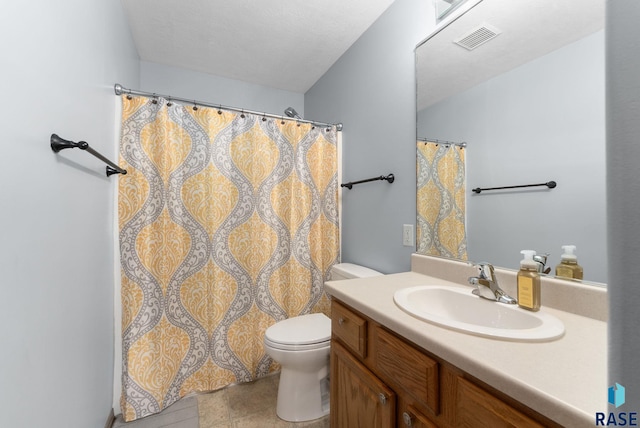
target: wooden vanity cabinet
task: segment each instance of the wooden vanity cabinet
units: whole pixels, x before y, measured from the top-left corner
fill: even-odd
[[[398,402],[398,414],[396,426],[400,427],[423,428],[438,428],[438,426],[433,422],[423,413],[419,410],[414,405],[410,404],[399,397]]]
[[[545,425],[540,424],[531,418],[520,412],[494,396],[462,377],[458,377],[457,382],[457,392],[455,408],[456,410],[456,424],[460,427],[484,427],[488,428],[505,427],[544,428]]]
[[[457,368],[394,333],[355,310],[334,299],[332,305],[331,381],[331,428],[410,427],[414,428],[503,427],[531,428],[544,427],[559,427],[559,425],[490,387],[481,383]]]
[[[367,354],[367,320],[363,317],[357,314],[352,310],[338,303],[332,303],[332,332],[333,336],[339,337],[344,344],[349,348],[351,352],[362,359],[366,358]]]
[[[331,393],[330,398],[331,402],[330,423],[331,427],[368,428],[390,428],[395,426],[396,394],[389,388],[342,346],[338,342],[332,343],[331,354]]]

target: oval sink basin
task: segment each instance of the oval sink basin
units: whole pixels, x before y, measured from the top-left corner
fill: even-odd
[[[508,340],[529,341],[542,341],[549,340],[562,336],[564,332],[564,325],[558,318],[543,312],[531,312],[520,308],[516,305],[509,305],[488,300],[471,294],[472,288],[434,285],[432,286],[418,286],[398,290],[394,295],[395,304],[409,314],[422,320],[471,334]]]

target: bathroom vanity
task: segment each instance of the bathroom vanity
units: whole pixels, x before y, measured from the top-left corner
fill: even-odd
[[[550,279],[543,286],[543,310],[563,321],[565,332],[562,337],[544,342],[516,341],[477,336],[443,327],[417,319],[402,310],[394,303],[393,296],[397,290],[420,285],[462,285],[472,271],[463,263],[423,256],[413,255],[412,272],[345,281],[326,282],[326,288],[332,299],[331,386],[331,427],[496,427],[505,426],[528,427],[567,427],[594,426],[596,412],[607,411],[606,348],[606,290]],[[509,293],[511,273],[500,271],[501,286]]]

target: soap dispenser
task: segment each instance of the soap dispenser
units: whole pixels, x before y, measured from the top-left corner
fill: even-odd
[[[561,256],[561,262],[557,266],[555,272],[556,276],[570,279],[583,280],[583,269],[577,262],[577,256],[575,255],[576,245],[564,245],[561,247],[564,252]]]
[[[537,253],[532,250],[522,250],[521,253],[524,257],[520,264],[520,269],[517,275],[517,295],[518,305],[522,308],[532,311],[538,311],[540,307],[541,295],[540,277],[538,271],[538,263],[533,258]]]

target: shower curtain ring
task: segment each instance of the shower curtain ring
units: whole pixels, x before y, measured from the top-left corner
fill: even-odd
[[[197,104],[195,99],[193,102],[193,110],[196,111],[198,110]]]
[[[169,107],[173,105],[173,104],[170,97],[167,97],[167,106]]]
[[[281,116],[281,125],[284,125],[285,123],[284,116]]]
[[[220,116],[222,113],[221,106],[220,104],[217,112]]]
[[[264,111],[263,114],[262,121],[265,122],[267,120],[266,115],[266,114]]]
[[[244,109],[242,109],[241,112],[241,118],[245,119],[243,118],[245,118]]]
[[[153,95],[152,104],[154,104],[154,105],[158,103],[157,95],[154,92]]]

